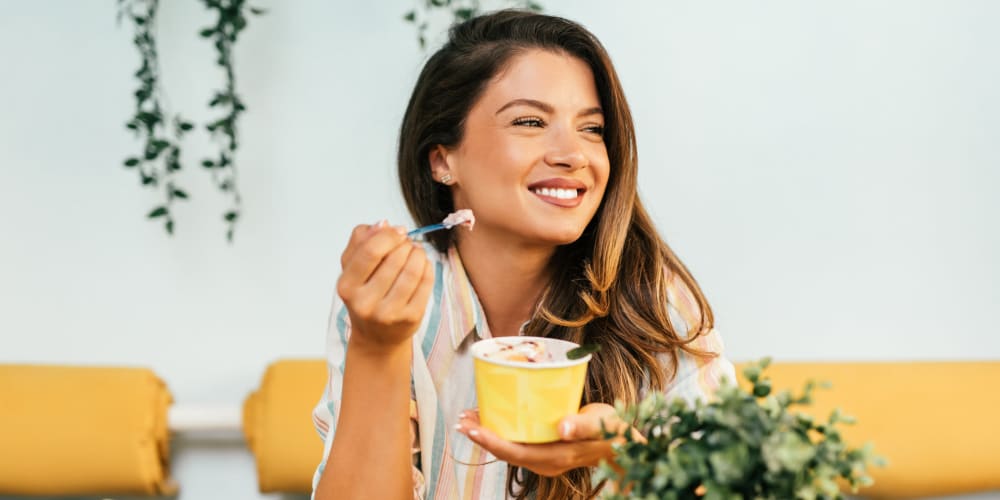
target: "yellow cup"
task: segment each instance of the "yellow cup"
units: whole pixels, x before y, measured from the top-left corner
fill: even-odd
[[[565,352],[579,346],[574,343],[557,339],[534,337],[501,337],[481,340],[471,347],[474,358],[474,369],[480,421],[482,425],[506,440],[524,443],[545,443],[559,440],[557,426],[562,417],[578,413],[590,355],[576,360],[566,360]],[[497,348],[498,343],[509,343],[522,340],[533,340],[544,344],[546,349],[558,361],[536,363],[509,361],[483,356]]]

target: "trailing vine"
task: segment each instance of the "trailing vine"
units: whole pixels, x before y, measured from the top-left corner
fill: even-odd
[[[452,22],[459,23],[470,19],[482,13],[481,6],[481,0],[420,0],[417,7],[405,13],[403,19],[416,27],[417,31],[418,42],[421,49],[426,49],[426,34],[429,24],[429,20],[434,12],[446,11],[451,14]],[[508,2],[514,7],[521,8],[536,12],[543,11],[543,6],[531,0],[513,0]]]
[[[237,183],[237,172],[234,160],[239,145],[237,123],[240,114],[246,111],[246,106],[236,93],[233,66],[233,47],[239,35],[247,27],[247,12],[256,15],[264,14],[264,10],[247,6],[245,0],[202,0],[207,8],[216,12],[217,18],[215,25],[202,29],[199,34],[204,38],[213,40],[217,53],[217,64],[223,69],[225,76],[225,86],[215,92],[209,103],[209,108],[218,108],[222,112],[221,116],[206,124],[206,128],[220,145],[216,158],[205,158],[201,165],[211,172],[213,181],[220,190],[231,196],[231,206],[222,217],[227,225],[227,241],[232,241],[235,228],[241,213],[241,198]]]
[[[133,41],[140,54],[141,66],[134,75],[140,84],[134,94],[136,101],[136,112],[126,124],[144,143],[140,155],[127,157],[124,161],[125,168],[137,170],[142,185],[155,189],[162,189],[164,200],[147,213],[147,219],[162,220],[167,234],[173,234],[175,222],[171,209],[175,201],[189,199],[188,194],[177,185],[174,174],[182,169],[181,158],[181,139],[195,126],[178,115],[171,115],[166,104],[166,97],[160,85],[160,70],[156,40],[156,18],[160,0],[119,0],[118,21],[125,19],[133,24],[134,34]],[[209,108],[219,108],[223,115],[204,125],[220,146],[216,157],[202,160],[202,165],[211,172],[213,181],[219,190],[231,197],[231,204],[223,216],[227,229],[227,240],[232,242],[236,224],[240,216],[241,199],[236,181],[235,155],[238,148],[237,122],[240,114],[247,109],[236,93],[232,50],[240,32],[246,28],[248,12],[255,15],[264,14],[263,10],[247,6],[245,0],[202,0],[206,7],[219,15],[215,25],[201,30],[199,35],[213,40],[217,53],[216,63],[223,69],[225,76],[224,88],[215,92],[209,104]]]
[[[166,232],[172,235],[174,228],[174,220],[171,208],[175,201],[188,199],[187,193],[177,185],[173,175],[181,169],[180,156],[181,152],[180,141],[185,133],[193,128],[193,124],[169,113],[165,101],[165,97],[159,84],[160,69],[155,34],[158,0],[119,0],[118,21],[126,18],[134,24],[134,42],[141,56],[141,65],[134,75],[139,82],[139,87],[133,94],[136,101],[136,112],[125,126],[142,139],[143,145],[141,154],[124,159],[124,166],[137,171],[142,186],[162,191],[164,199],[147,214],[147,218],[163,221]]]

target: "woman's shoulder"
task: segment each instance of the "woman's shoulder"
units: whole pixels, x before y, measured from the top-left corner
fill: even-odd
[[[682,337],[687,337],[687,332],[696,332],[700,330],[703,322],[703,316],[696,291],[684,278],[682,273],[665,265],[664,274],[668,311],[675,326],[683,327]],[[697,288],[697,284],[692,285]]]

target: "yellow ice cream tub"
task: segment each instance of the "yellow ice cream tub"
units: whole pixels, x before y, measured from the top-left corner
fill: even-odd
[[[545,443],[559,440],[557,426],[562,417],[578,413],[590,354],[576,360],[567,360],[565,353],[579,345],[564,340],[535,337],[499,337],[479,341],[471,346],[474,362],[474,369],[480,424],[506,440],[524,443]],[[508,345],[527,340],[542,343],[555,361],[532,362],[510,361],[489,356],[504,344]]]

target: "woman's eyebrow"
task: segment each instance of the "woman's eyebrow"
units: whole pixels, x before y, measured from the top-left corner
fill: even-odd
[[[501,106],[495,114],[498,114],[511,107],[519,105],[523,105],[536,108],[546,113],[554,113],[554,107],[547,103],[538,100],[521,98],[522,99],[515,99]],[[599,107],[593,107],[582,110],[577,116],[580,117],[598,114],[603,114],[603,110]]]

